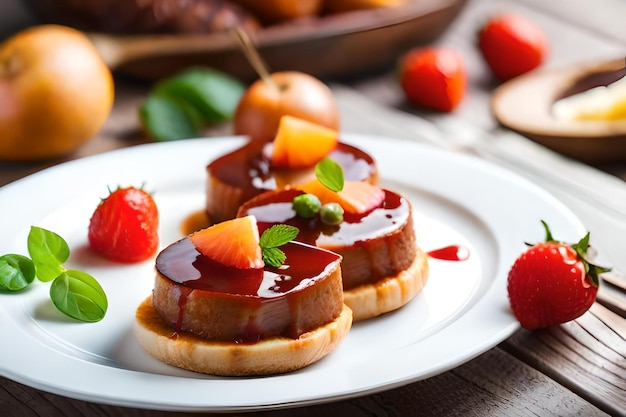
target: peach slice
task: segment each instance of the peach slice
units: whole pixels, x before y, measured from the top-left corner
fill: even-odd
[[[259,243],[260,239],[255,216],[246,216],[219,223],[191,234],[189,238],[199,252],[211,259],[223,265],[243,269],[250,269],[263,268],[262,252]]]
[[[312,167],[336,148],[338,141],[338,134],[336,130],[325,127],[315,123],[291,116],[286,115],[281,117],[278,130],[273,143],[273,149],[271,157],[271,162],[275,167],[290,168],[297,168]]]
[[[316,179],[303,184],[297,185],[296,188],[307,193],[313,194],[317,196],[322,204],[333,202],[338,203],[346,212],[350,213],[359,214],[367,212],[379,206],[385,200],[385,192],[380,188],[364,181],[347,181],[341,191],[335,192],[329,189]]]

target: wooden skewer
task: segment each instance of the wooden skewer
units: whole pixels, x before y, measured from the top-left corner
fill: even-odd
[[[278,86],[271,77],[266,65],[247,33],[239,27],[233,29],[233,31],[236,36],[245,55],[252,66],[263,81],[268,85],[277,90],[279,90]]]

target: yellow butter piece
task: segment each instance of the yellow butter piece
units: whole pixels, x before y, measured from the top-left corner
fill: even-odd
[[[594,121],[610,121],[626,119],[626,77],[625,77],[607,86],[596,87],[581,93],[556,101],[552,108],[553,115],[558,119],[565,120]]]

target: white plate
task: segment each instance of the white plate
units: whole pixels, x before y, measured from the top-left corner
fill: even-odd
[[[470,258],[462,263],[431,259],[431,275],[424,291],[401,310],[367,322],[357,323],[337,350],[321,361],[296,373],[259,378],[222,378],[192,373],[162,364],[145,353],[132,335],[134,309],[152,291],[153,261],[127,266],[104,261],[87,250],[87,225],[92,212],[109,187],[144,184],[153,193],[160,210],[162,246],[179,238],[182,219],[204,206],[205,167],[208,162],[241,144],[241,138],[202,139],[138,146],[81,159],[50,168],[0,189],[1,212],[0,221],[0,253],[27,253],[26,240],[30,225],[48,228],[66,238],[73,252],[66,266],[85,270],[95,276],[108,294],[110,306],[105,318],[99,323],[77,323],[65,318],[53,308],[48,296],[49,284],[37,282],[20,294],[0,294],[0,326],[2,333],[0,375],[37,388],[78,399],[133,407],[187,411],[257,410],[332,401],[380,391],[439,374],[470,360],[511,335],[519,326],[509,311],[506,293],[506,275],[511,264],[524,248],[524,241],[540,241],[544,234],[539,219],[546,219],[559,239],[575,241],[585,232],[582,225],[570,211],[541,189],[508,171],[474,158],[388,138],[347,135],[342,139],[370,151],[378,160],[383,186],[404,193],[414,204],[419,244],[427,251],[450,244],[462,244],[470,250]]]

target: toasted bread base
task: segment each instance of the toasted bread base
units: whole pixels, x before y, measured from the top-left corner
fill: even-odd
[[[319,360],[334,350],[341,342],[351,328],[352,320],[352,311],[345,304],[340,315],[333,321],[324,326],[303,334],[297,339],[278,337],[262,340],[258,342],[241,344],[208,340],[189,333],[176,333],[164,323],[152,305],[152,297],[147,297],[136,310],[135,334],[139,342],[147,352],[161,361],[177,367],[201,373],[225,376],[267,375],[290,372],[303,368]]]
[[[406,269],[396,275],[385,278],[375,283],[362,285],[344,292],[344,303],[349,306],[353,313],[353,321],[358,321],[372,318],[397,309],[405,305],[423,289],[427,281],[429,273],[428,256],[423,250],[418,249],[413,263]]]

